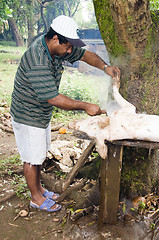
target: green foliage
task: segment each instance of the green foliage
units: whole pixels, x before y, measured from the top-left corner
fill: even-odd
[[[8,17],[12,16],[12,8],[11,10],[7,4],[7,2],[3,0],[4,1],[1,0],[0,13],[0,21],[4,22]]]
[[[72,73],[66,72],[64,72],[60,87],[60,92],[65,95],[76,100],[89,101],[96,103],[97,101],[97,97],[95,81],[96,78],[94,78],[85,74],[83,74],[77,71],[73,71]]]
[[[18,175],[14,174],[13,179],[12,177],[11,183],[14,188],[14,189],[16,192],[17,196],[21,198],[22,199],[29,197],[27,196],[29,195],[25,194],[27,188],[27,184],[24,176],[20,175]]]
[[[57,1],[51,0],[46,3],[40,3],[40,1],[26,0],[1,0],[0,15],[0,32],[3,31],[3,37],[8,38],[8,31],[12,32],[8,27],[7,21],[10,17],[14,18],[19,30],[21,35],[24,39],[29,38],[28,25],[34,25],[34,32],[35,36],[41,32],[45,31],[44,25],[46,24],[48,29],[53,19],[61,14],[69,16],[75,18],[80,28],[81,27],[90,28],[97,27],[96,18],[95,20],[93,5],[91,0],[84,1],[88,6],[88,10],[86,13],[86,17],[89,16],[89,21],[85,21],[85,16],[80,13],[84,10],[80,0],[71,0],[63,1],[61,0]],[[34,19],[31,19],[31,14],[33,10]],[[3,22],[5,25],[5,30],[3,30]],[[43,18],[41,15],[41,9],[43,12]],[[44,8],[41,8],[43,4],[44,4]]]
[[[76,21],[78,24],[79,28],[84,29],[98,29],[98,23],[97,25],[94,9],[93,2],[92,0],[88,0],[86,1],[81,1],[81,4],[79,9],[77,13],[76,13],[74,17]]]
[[[55,120],[57,124],[57,122],[62,122],[67,124],[68,122],[73,120],[74,119],[83,119],[84,117],[88,117],[88,115],[87,114],[80,111],[70,111],[62,110],[58,108],[54,107],[52,114],[52,119],[53,123]]]
[[[159,1],[157,0],[151,0],[150,3],[150,10],[154,11],[155,10],[159,10]]]
[[[21,163],[19,155],[14,155],[6,159],[0,159],[0,172],[5,171],[9,172],[11,174],[13,170],[13,166],[16,167],[22,166],[21,165]]]
[[[48,19],[48,25],[50,25],[53,19],[58,16],[62,14],[65,15],[72,17],[76,12],[77,10],[78,12],[78,8],[80,4],[80,0],[75,0],[77,1],[72,0],[62,1],[64,0],[59,0],[57,3],[55,0],[53,5],[52,1],[53,2],[52,0],[49,4],[47,4],[45,13],[46,17],[47,21]]]
[[[150,230],[154,230],[155,228],[155,223],[151,223],[150,228]]]
[[[142,201],[138,201],[137,204],[138,202],[138,207],[136,208],[131,208],[131,210],[137,213],[142,214],[144,213],[142,212],[144,212],[146,208],[146,204]]]
[[[21,198],[28,198],[29,195],[26,192],[27,184],[24,176],[15,174],[13,172],[14,170],[20,168],[18,167],[22,167],[22,164],[19,155],[14,155],[6,159],[1,159],[0,162],[0,173],[4,171],[8,173],[8,175],[13,175],[11,176],[13,177],[8,180],[11,184],[13,187],[14,191],[16,191],[17,196]]]
[[[67,174],[61,171],[55,171],[55,172],[58,178],[59,177],[63,179],[65,179],[67,176]]]
[[[19,25],[19,27],[20,31],[23,25],[24,27],[25,23],[25,16],[27,12],[27,7],[26,0],[3,0],[2,5],[3,3],[3,10],[0,9],[0,21],[8,20],[11,17],[15,18],[18,25]]]
[[[65,95],[73,99],[83,101],[99,104],[101,99],[101,91],[99,88],[99,84],[100,86],[104,86],[103,82],[107,82],[107,80],[105,76],[100,76],[89,75],[82,73],[81,73],[76,70],[70,72],[66,70],[65,70],[63,74],[60,86],[60,93]],[[73,116],[74,119],[78,118],[79,120],[81,117],[81,112],[83,118],[84,116],[82,112],[83,111],[67,111],[59,109],[54,107],[53,114],[53,119],[58,119],[58,121],[66,122],[70,120]],[[104,97],[103,100],[104,102]]]
[[[139,205],[138,208],[140,211],[145,209],[146,205],[143,201],[139,201]]]
[[[46,20],[47,24],[47,28],[49,28],[50,24],[51,24],[53,19],[60,15],[66,15],[71,17],[75,17],[74,16],[78,10],[80,5],[80,0],[69,0],[65,1],[59,0],[60,1],[55,1],[51,0],[53,1],[48,1],[47,5],[44,7],[46,7],[44,10],[44,16]],[[35,3],[34,5],[34,15],[38,17],[35,18],[39,17],[40,7],[40,5],[38,4],[36,4],[36,10],[35,7]],[[43,29],[44,25],[44,23],[41,18],[39,19],[38,20],[38,26],[40,23],[40,28]]]
[[[158,11],[154,10],[155,11],[151,11],[151,16],[154,27],[157,28],[159,23],[159,9]]]

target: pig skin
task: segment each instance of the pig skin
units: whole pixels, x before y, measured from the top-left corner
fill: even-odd
[[[122,97],[119,92],[118,87],[114,84],[113,89],[114,100],[120,105],[120,109],[111,113],[110,116],[103,115],[90,117],[86,119],[81,121],[77,121],[69,124],[69,128],[71,128],[85,132],[89,136],[94,139],[95,139],[96,143],[97,150],[101,157],[104,158],[107,156],[107,148],[105,144],[104,145],[104,140],[110,141],[117,140],[128,139],[132,139],[150,141],[159,142],[159,116],[155,115],[141,114],[136,113],[136,108]]]

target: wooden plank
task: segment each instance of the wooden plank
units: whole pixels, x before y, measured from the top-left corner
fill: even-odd
[[[108,151],[106,159],[102,159],[101,170],[101,175],[100,192],[100,196],[99,217],[99,227],[100,227],[105,223],[113,224],[116,223],[119,204],[120,181],[122,164],[122,159],[123,147],[118,145],[108,144],[107,143]]]
[[[115,140],[111,142],[109,142],[106,140],[105,139],[105,144],[110,144],[110,143],[114,145],[127,146],[141,148],[155,149],[159,149],[159,142],[146,141],[140,140]]]

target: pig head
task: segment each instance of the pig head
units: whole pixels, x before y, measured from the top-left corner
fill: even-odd
[[[104,142],[104,140],[111,141],[115,140],[130,139],[152,141],[159,142],[159,116],[155,115],[139,114],[136,113],[136,108],[130,103],[123,98],[119,93],[118,86],[114,84],[113,89],[113,95],[114,97],[113,102],[118,106],[117,110],[111,111],[112,104],[108,105],[108,112],[112,113],[108,116],[104,115],[89,117],[87,119],[69,124],[69,127],[86,133],[89,136],[94,139],[95,139],[96,143],[97,150],[101,157],[104,158],[107,156],[107,147]]]

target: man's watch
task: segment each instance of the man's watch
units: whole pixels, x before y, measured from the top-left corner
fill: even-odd
[[[105,65],[104,67],[104,71],[105,73],[105,69],[110,65]]]

